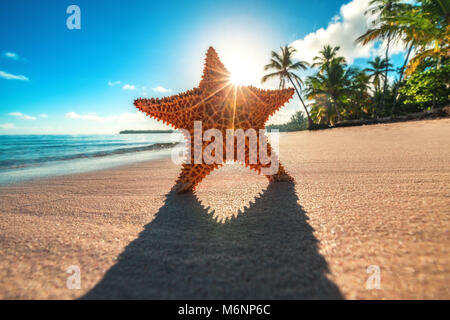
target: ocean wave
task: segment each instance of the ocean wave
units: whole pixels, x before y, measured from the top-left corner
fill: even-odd
[[[10,159],[0,160],[0,169],[13,169],[22,168],[34,165],[48,162],[73,160],[82,159],[105,157],[110,156],[130,153],[148,151],[153,151],[170,148],[174,147],[178,143],[174,142],[172,143],[156,143],[149,145],[134,147],[122,148],[118,148],[104,151],[82,152],[84,153],[69,154],[50,156],[27,159]]]

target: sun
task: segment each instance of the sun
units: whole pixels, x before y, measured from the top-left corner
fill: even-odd
[[[229,79],[232,84],[236,86],[250,85],[253,84],[254,80],[255,71],[252,64],[249,64],[248,61],[237,59],[232,59],[225,64],[226,68],[230,71],[231,74]]]
[[[233,85],[238,86],[246,85],[248,82],[245,71],[239,70],[234,70],[236,71],[232,71],[230,77],[230,81]]]

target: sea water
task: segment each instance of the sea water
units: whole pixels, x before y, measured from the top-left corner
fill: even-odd
[[[182,140],[182,135],[178,133],[155,133],[153,134],[126,134],[104,135],[0,135],[0,184],[8,184],[36,178],[84,172],[108,168],[137,162],[170,157],[174,145]]]

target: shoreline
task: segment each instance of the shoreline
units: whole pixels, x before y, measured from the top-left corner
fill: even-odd
[[[322,124],[318,124],[314,123],[312,127],[307,129],[312,131],[330,129],[342,127],[349,127],[369,125],[380,124],[385,124],[403,122],[417,121],[428,120],[436,120],[450,118],[450,106],[434,109],[421,112],[412,113],[400,116],[392,117],[375,118],[367,119],[349,120],[345,120],[338,122],[333,125]]]
[[[393,119],[390,118],[383,121],[383,119],[369,119],[367,123],[362,120],[344,121],[333,126],[321,127],[321,124],[316,124],[316,128],[297,131],[280,131],[279,133],[285,134],[302,132],[303,131],[312,131],[316,132],[326,130],[324,129],[345,128],[356,127],[370,125],[382,125],[398,123],[410,122],[439,120],[450,119],[450,106],[439,109],[417,113],[406,116]],[[99,171],[107,170],[132,165],[143,162],[154,161],[160,159],[166,159],[170,157],[169,153],[164,155],[159,155],[151,159],[145,159],[128,161],[118,164],[108,165],[92,169],[56,174],[48,174],[40,176],[22,179],[20,178],[14,181],[4,182],[0,181],[0,188],[18,184],[42,180],[42,179],[46,179],[85,173],[93,173]],[[146,150],[131,152],[119,152],[99,157],[88,158],[82,160],[94,160],[100,158],[110,159],[115,156],[121,155],[142,154],[147,151],[162,151],[175,148],[180,146],[181,142],[172,142],[168,143],[157,143],[141,148]],[[24,170],[31,169],[28,167],[22,168],[20,166],[17,170],[26,169]],[[31,167],[33,169],[41,169],[42,167]],[[46,163],[42,163],[45,168]],[[5,171],[5,176],[9,173]]]
[[[104,152],[100,156],[88,157],[80,157],[75,159],[71,159],[45,162],[40,163],[40,165],[34,165],[23,167],[3,169],[2,172],[5,178],[0,179],[0,187],[12,185],[19,183],[25,183],[28,181],[32,181],[54,177],[60,177],[75,174],[100,171],[133,164],[136,163],[155,160],[159,159],[170,158],[173,149],[180,147],[180,143],[156,143],[151,145],[143,147],[137,147],[132,151],[128,150],[111,153]]]
[[[0,299],[146,298],[159,299],[243,298],[416,299],[449,299],[450,261],[448,232],[450,221],[446,211],[450,204],[450,150],[446,147],[450,118],[347,128],[343,130],[308,131],[284,133],[280,137],[280,160],[297,183],[269,184],[265,178],[241,166],[229,165],[215,171],[201,183],[195,193],[176,196],[169,194],[181,167],[166,159],[145,161],[107,169],[39,179],[1,187],[0,246]],[[381,290],[366,290],[367,268],[370,264],[381,267]],[[81,271],[81,290],[66,289],[67,267],[78,265]]]

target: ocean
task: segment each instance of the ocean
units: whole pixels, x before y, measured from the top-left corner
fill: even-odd
[[[182,135],[178,133],[159,133],[157,134],[125,134],[103,135],[0,135],[0,184],[9,184],[37,178],[98,170],[137,162],[162,158],[170,156],[174,144],[182,141]]]

